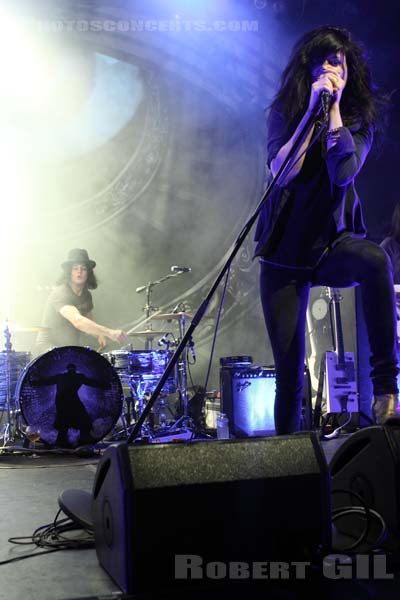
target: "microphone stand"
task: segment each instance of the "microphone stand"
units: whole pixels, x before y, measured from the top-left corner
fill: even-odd
[[[231,252],[226,262],[217,276],[208,293],[195,314],[186,332],[175,351],[144,409],[128,438],[126,444],[132,443],[137,437],[141,430],[143,424],[177,362],[180,355],[184,350],[187,344],[190,340],[196,328],[202,319],[208,307],[210,301],[228,269],[256,220],[265,202],[273,190],[285,173],[290,171],[294,163],[292,158],[303,143],[321,112],[325,112],[321,98],[319,98],[316,103],[301,131],[299,133],[281,166],[264,193],[257,207],[242,229],[234,244]]]
[[[153,307],[151,304],[151,299],[153,288],[156,285],[160,284],[169,279],[178,276],[183,272],[176,272],[178,273],[169,274],[165,276],[158,280],[152,281],[154,282],[149,282],[145,285],[136,288],[136,292],[139,293],[146,290],[146,304],[143,309],[146,315],[146,321],[148,321],[150,317],[152,311],[158,310],[157,307]],[[152,339],[146,339],[145,344],[145,350],[152,350]]]

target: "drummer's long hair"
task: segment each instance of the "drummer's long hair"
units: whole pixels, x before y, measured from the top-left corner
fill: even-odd
[[[97,279],[94,273],[93,269],[87,266],[87,275],[88,273],[86,284],[86,289],[97,289],[98,285]],[[72,265],[71,265],[62,270],[62,274],[57,281],[57,285],[68,284],[70,281]]]

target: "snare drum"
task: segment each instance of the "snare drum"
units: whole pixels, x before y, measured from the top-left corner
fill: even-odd
[[[173,354],[171,351],[161,350],[140,350],[140,351],[131,351],[131,371],[133,375],[138,375],[138,376],[146,374],[154,377],[159,376],[158,379],[164,372]]]
[[[24,370],[17,385],[16,396],[23,418],[27,424],[37,428],[43,441],[59,447],[74,447],[93,443],[99,441],[111,431],[121,414],[122,408],[122,388],[120,380],[113,366],[102,356],[92,349],[74,346],[55,347],[32,361]]]
[[[116,351],[111,351],[107,353],[102,354],[114,368],[118,373],[124,373],[128,374],[130,370],[130,352],[126,351],[114,350]]]
[[[102,354],[114,367],[117,370],[115,371],[138,376],[144,374],[161,375],[164,371],[172,355],[172,352],[163,350],[139,350],[123,351],[117,350]]]
[[[7,408],[7,390],[9,393],[9,399],[13,402],[15,398],[15,393],[18,379],[25,366],[31,361],[31,356],[30,352],[2,351],[0,353],[0,410]],[[8,390],[8,384],[10,389]]]

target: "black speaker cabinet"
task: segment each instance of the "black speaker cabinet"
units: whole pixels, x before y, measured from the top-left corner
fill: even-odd
[[[318,439],[313,431],[306,434],[241,440],[217,440],[189,443],[137,445],[115,444],[106,450],[98,466],[94,484],[93,515],[96,549],[99,562],[125,593],[134,593],[169,589],[176,590],[204,584],[209,566],[233,561],[308,560],[322,548],[330,547],[330,490],[327,464]],[[193,557],[196,570],[186,570],[185,562],[187,556]]]
[[[398,532],[400,528],[400,428],[375,426],[362,429],[352,435],[335,453],[330,463],[333,507],[338,509],[347,506],[360,506],[360,500],[346,493],[338,493],[338,490],[348,490],[356,493],[362,497],[369,508],[378,512],[384,520],[388,530],[388,536],[386,542],[387,549],[399,548]]]

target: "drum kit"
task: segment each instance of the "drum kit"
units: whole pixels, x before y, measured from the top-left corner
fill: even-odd
[[[3,447],[19,438],[24,439],[27,448],[27,439],[41,439],[44,443],[57,448],[72,448],[97,443],[105,439],[113,441],[128,438],[131,428],[140,416],[173,355],[173,351],[185,333],[186,321],[193,316],[183,310],[177,312],[154,312],[149,314],[145,322],[149,328],[129,331],[128,336],[145,341],[145,348],[136,350],[131,343],[127,349],[100,353],[90,348],[74,346],[55,347],[32,360],[30,352],[17,352],[12,349],[11,332],[26,332],[37,333],[44,329],[40,327],[24,327],[6,323],[4,331],[5,342],[4,350],[0,351],[0,409],[1,423],[0,440]],[[182,352],[174,369],[163,388],[141,431],[142,437],[149,441],[153,438],[184,431],[189,432],[195,426],[189,413],[187,380],[189,343],[187,350]],[[178,332],[152,329],[153,322],[171,322]],[[157,349],[153,349],[154,340],[158,340]]]
[[[117,372],[124,387],[128,389],[133,407],[127,414],[129,422],[133,414],[135,422],[140,416],[146,404],[153,393],[159,380],[166,369],[173,354],[173,349],[177,347],[184,334],[187,320],[193,316],[185,311],[165,313],[155,312],[146,319],[151,324],[147,330],[132,330],[127,333],[131,337],[145,339],[146,348],[142,350],[133,349],[113,351],[104,354]],[[157,426],[157,436],[163,431],[172,433],[180,428],[189,428],[193,426],[188,406],[187,377],[188,366],[187,357],[187,352],[183,352],[179,358],[176,368],[172,371],[160,393],[146,424],[142,428],[142,436],[151,438],[155,433],[153,428]],[[153,330],[151,326],[153,321],[173,322],[178,328],[178,333]],[[153,342],[158,338],[158,349],[153,349]],[[176,397],[182,407],[181,411],[176,406]],[[125,430],[129,427],[130,423],[126,423]],[[168,420],[173,422],[168,425]]]

